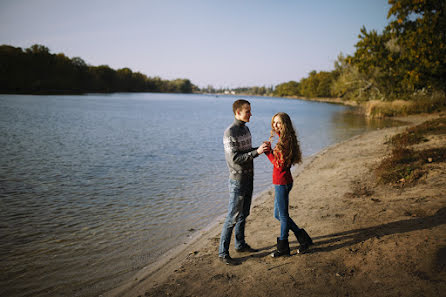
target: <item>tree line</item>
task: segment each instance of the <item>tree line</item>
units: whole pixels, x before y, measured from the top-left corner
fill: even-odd
[[[191,93],[198,88],[187,79],[165,80],[158,77],[149,77],[139,72],[134,72],[128,68],[115,70],[106,65],[94,66],[89,65],[79,57],[69,58],[62,53],[52,54],[46,46],[36,44],[24,50],[8,45],[0,45],[0,93],[58,94],[92,93],[129,92],[158,92],[181,93]]]
[[[340,53],[332,71],[313,71],[306,77],[298,81],[291,81],[277,85],[274,91],[274,96],[332,97],[337,97],[346,100],[364,101],[375,100],[390,101],[401,98],[412,99],[421,95],[428,96],[439,92],[443,98],[446,90],[446,17],[445,12],[446,0],[389,0],[391,7],[388,12],[389,22],[381,34],[374,30],[368,31],[364,26],[360,31],[354,54],[345,56]]]
[[[74,93],[97,92],[160,92],[189,93],[193,92],[224,93],[251,95],[313,97],[335,97],[345,100],[366,101],[373,100],[390,101],[401,98],[410,99],[436,94],[443,98],[446,91],[446,20],[445,10],[446,0],[389,0],[390,8],[388,14],[389,23],[380,34],[375,30],[368,31],[365,27],[361,28],[358,41],[355,45],[356,51],[351,55],[339,54],[332,71],[313,71],[299,81],[289,81],[273,87],[243,87],[235,89],[214,89],[211,85],[200,90],[187,79],[163,80],[158,77],[148,77],[144,74],[125,68],[115,70],[106,65],[94,66],[87,65],[80,57],[68,58],[63,53],[51,54],[48,48],[42,45],[34,45],[25,50],[7,45],[0,45],[0,93]]]

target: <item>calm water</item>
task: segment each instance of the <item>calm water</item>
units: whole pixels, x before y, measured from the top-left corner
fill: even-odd
[[[112,95],[46,96],[0,95],[0,259],[2,267],[0,274],[0,296],[95,296],[128,278],[171,248],[183,243],[193,230],[200,230],[226,212],[227,203],[227,169],[224,159],[222,140],[223,131],[233,121],[232,104],[236,97],[220,96],[163,94],[120,94]],[[243,97],[251,101],[253,116],[249,125],[255,146],[269,137],[271,116],[280,110],[289,113],[298,131],[304,156],[311,155],[332,144],[342,141],[367,130],[392,124],[387,122],[369,121],[348,111],[345,107],[330,104],[273,98]],[[259,193],[270,186],[272,168],[264,155],[255,160],[255,192]]]

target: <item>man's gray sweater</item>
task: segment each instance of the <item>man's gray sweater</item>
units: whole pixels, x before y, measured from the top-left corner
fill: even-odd
[[[253,159],[258,156],[257,149],[252,147],[252,141],[249,128],[245,124],[245,122],[235,119],[233,123],[225,130],[223,139],[226,161],[229,171],[229,178],[235,180],[243,181],[253,179],[254,172]]]

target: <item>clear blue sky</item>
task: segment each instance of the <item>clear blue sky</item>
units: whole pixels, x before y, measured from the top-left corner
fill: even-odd
[[[164,79],[187,78],[200,87],[211,85],[215,87],[268,86],[292,80],[299,80],[313,70],[331,70],[339,53],[352,54],[361,26],[381,32],[388,22],[387,17],[389,6],[385,0],[206,0],[26,0],[0,0],[0,43],[25,48],[37,43],[47,46],[52,53],[64,53],[69,57],[80,57],[91,65],[108,65],[115,69],[126,67],[150,76],[158,76]]]

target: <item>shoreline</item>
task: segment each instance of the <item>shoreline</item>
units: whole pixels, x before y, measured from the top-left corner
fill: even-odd
[[[158,260],[150,264],[143,268],[134,275],[133,280],[129,280],[114,288],[100,295],[105,297],[120,296],[128,296],[126,291],[129,290],[147,280],[161,282],[166,276],[167,272],[178,265],[177,260],[181,261],[196,253],[196,251],[202,245],[198,242],[216,235],[220,236],[222,226],[227,214],[226,212],[216,218],[204,228],[193,233],[185,243],[168,251]],[[316,153],[305,158],[302,163],[298,168],[293,168],[292,173],[294,179],[304,171],[305,167],[310,165],[312,161],[318,157],[318,155],[323,153],[331,148],[353,139],[362,135],[362,134],[332,145],[331,145]],[[253,196],[251,208],[252,209],[264,203],[270,198],[273,191],[272,185],[259,193]],[[162,270],[161,277],[154,275]]]
[[[197,242],[199,240],[207,236],[216,231],[221,232],[222,225],[228,213],[224,212],[202,229],[194,232],[189,236],[188,240],[181,245],[168,251],[158,260],[148,265],[135,274],[135,278],[140,282],[154,274],[172,261],[179,257],[181,257],[189,247],[194,246]],[[318,152],[304,158],[304,159],[300,165],[292,169],[293,179],[299,176],[304,170],[308,166],[321,154],[323,154],[330,149],[359,137],[369,132],[365,132],[362,134],[353,136],[353,137],[331,145]],[[274,188],[272,184],[270,186],[253,196],[251,208],[253,208],[265,202],[265,200],[270,198]],[[120,291],[128,286],[126,282],[119,286],[100,295],[103,296],[120,296],[119,290]],[[186,252],[189,254],[192,252]]]
[[[337,233],[348,234],[358,228],[370,229],[374,225],[391,222],[402,216],[393,217],[398,208],[389,212],[384,210],[385,216],[374,208],[381,203],[388,195],[365,201],[351,201],[345,197],[358,177],[362,184],[370,184],[365,176],[369,171],[368,167],[382,157],[386,150],[383,140],[390,135],[403,131],[406,127],[426,120],[426,116],[411,116],[397,119],[406,122],[404,126],[383,129],[364,133],[330,146],[315,154],[304,159],[304,163],[292,171],[295,184],[290,195],[290,215],[300,227],[304,227],[315,240],[314,254],[302,255],[294,255],[297,243],[290,235],[290,244],[293,256],[282,259],[269,259],[268,255],[275,248],[275,234],[278,230],[278,225],[272,217],[271,203],[274,196],[272,186],[253,197],[250,216],[247,223],[246,232],[247,241],[255,248],[261,247],[259,253],[254,255],[238,254],[234,252],[231,244],[231,255],[235,258],[242,256],[243,265],[235,267],[227,267],[218,262],[216,250],[225,213],[204,229],[193,234],[187,244],[179,246],[165,254],[162,258],[138,272],[132,279],[105,293],[101,296],[182,296],[186,295],[201,296],[212,290],[211,296],[224,296],[233,290],[228,287],[229,282],[240,289],[256,288],[261,296],[270,296],[272,292],[287,292],[279,289],[277,284],[285,285],[279,280],[267,272],[273,270],[287,271],[285,275],[297,267],[291,263],[300,261],[304,270],[310,267],[312,278],[297,278],[294,273],[294,281],[287,278],[286,285],[311,288],[309,296],[318,296],[328,288],[335,290],[331,285],[326,288],[314,284],[314,271],[322,268],[329,271],[331,262],[340,271],[324,276],[329,284],[358,276],[361,281],[345,290],[353,292],[364,287],[364,275],[358,272],[362,269],[352,264],[352,269],[345,268],[346,264],[338,265],[336,255],[342,254],[346,249],[320,246],[326,244],[337,243]],[[347,252],[341,259],[355,254],[374,239],[361,233],[364,238],[351,245]],[[440,234],[446,234],[443,223],[433,226],[440,228]],[[426,209],[424,213],[436,219],[435,212],[430,213]],[[365,281],[369,288],[375,286],[375,282]],[[171,284],[181,284],[181,290],[176,290]],[[372,156],[362,150],[373,150]],[[313,200],[319,196],[325,196],[325,199]],[[382,218],[370,216],[374,212]],[[440,199],[440,205],[446,205],[445,201]],[[195,279],[198,284],[188,283]],[[397,236],[395,232],[387,237]],[[361,255],[367,259],[367,253]],[[348,166],[342,163],[352,163]],[[308,263],[308,257],[313,259]],[[317,254],[324,254],[322,258]],[[257,277],[250,277],[251,273]],[[345,161],[338,164],[339,160]],[[331,232],[331,236],[325,234]]]
[[[195,252],[196,249],[200,247],[199,240],[208,239],[216,234],[220,236],[222,226],[226,217],[227,213],[225,212],[216,218],[204,228],[191,234],[187,241],[180,245],[168,251],[158,260],[148,265],[135,273],[133,280],[129,280],[114,288],[100,295],[105,297],[110,296],[127,296],[126,291],[146,280],[154,278],[158,280],[161,277],[153,276],[161,270],[168,270],[179,264],[177,263],[171,263],[176,260],[183,260]],[[312,155],[308,156],[303,160],[302,164],[297,167],[292,169],[293,178],[298,177],[304,170],[308,166],[321,154],[323,154],[331,148],[340,145],[367,133],[366,131],[365,133],[351,137],[352,138],[331,145]],[[251,208],[252,209],[263,203],[270,198],[273,191],[273,187],[272,185],[259,193],[253,196]],[[162,278],[166,277],[164,271]]]

